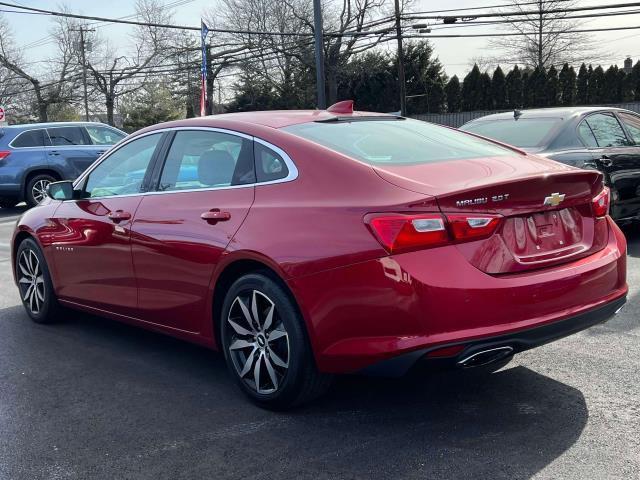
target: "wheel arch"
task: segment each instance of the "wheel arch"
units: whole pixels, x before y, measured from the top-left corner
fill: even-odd
[[[212,325],[213,341],[216,347],[220,350],[220,333],[222,308],[226,294],[233,282],[245,275],[252,273],[263,273],[280,285],[291,300],[303,320],[303,326],[312,347],[314,343],[305,313],[282,271],[279,266],[269,259],[257,254],[241,254],[237,253],[222,264],[216,273],[213,283],[212,304]]]
[[[25,201],[26,197],[26,188],[30,180],[36,175],[45,174],[49,175],[53,177],[59,181],[65,178],[62,172],[55,168],[50,166],[37,166],[30,169],[26,170],[22,178],[20,193],[20,199]]]

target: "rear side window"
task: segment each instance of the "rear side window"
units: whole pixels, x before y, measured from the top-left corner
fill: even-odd
[[[52,145],[55,146],[84,145],[88,144],[87,140],[81,127],[56,127],[54,128],[48,128],[47,131]]]
[[[594,135],[590,127],[586,121],[583,121],[579,126],[578,131],[580,137],[586,145],[590,148],[597,148],[598,144]]]
[[[464,133],[459,131],[415,120],[391,120],[366,120],[306,123],[288,126],[284,130],[356,159],[372,165],[409,165],[451,160],[468,159],[495,156],[514,156],[514,151]]]
[[[199,130],[177,132],[169,150],[162,172],[159,187],[160,191],[175,191],[222,187],[253,183],[255,178],[254,173],[251,141],[235,135],[219,132]]]
[[[560,125],[562,120],[559,118],[522,118],[518,120],[512,119],[485,121],[479,121],[462,127],[461,130],[467,131],[491,138],[512,145],[523,148],[532,148],[545,146],[555,129]]]
[[[283,158],[273,150],[255,141],[254,146],[257,182],[265,182],[277,180],[285,178],[289,175],[289,170]]]
[[[622,121],[626,127],[630,135],[632,140],[635,145],[640,145],[640,117],[629,114],[624,113],[620,113],[619,116]]]
[[[19,134],[11,143],[12,146],[16,148],[37,147],[41,147],[45,146],[45,139],[44,130],[40,129],[41,130],[33,130],[25,131]]]
[[[125,134],[109,128],[101,126],[85,126],[85,128],[91,141],[93,145],[113,145],[122,139],[126,136]]]
[[[612,114],[604,113],[597,113],[589,116],[585,121],[591,129],[599,147],[621,147],[628,146],[629,142],[619,122]]]

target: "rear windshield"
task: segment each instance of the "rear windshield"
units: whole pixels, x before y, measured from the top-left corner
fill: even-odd
[[[517,121],[513,119],[481,121],[462,126],[461,130],[467,131],[488,137],[517,147],[526,148],[543,147],[547,142],[548,138],[553,131],[561,122],[561,118],[522,118]]]
[[[394,120],[366,120],[305,123],[284,127],[283,130],[372,165],[397,165],[420,164],[441,161],[478,158],[492,156],[501,156],[514,155],[513,151],[455,130],[415,120]]]

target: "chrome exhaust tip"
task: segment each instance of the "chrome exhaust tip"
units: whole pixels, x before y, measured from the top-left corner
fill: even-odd
[[[513,354],[514,349],[510,346],[504,346],[480,351],[472,354],[464,358],[457,362],[457,366],[464,368],[472,368],[487,365],[504,359]]]
[[[621,306],[616,310],[615,309],[614,315],[616,315],[621,312],[624,308],[626,304],[625,304]]]

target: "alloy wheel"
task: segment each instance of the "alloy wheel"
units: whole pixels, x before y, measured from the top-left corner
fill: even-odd
[[[40,203],[46,198],[47,194],[47,188],[51,181],[46,179],[41,179],[33,184],[32,191],[32,196],[36,203]]]
[[[36,315],[40,313],[45,300],[45,284],[43,272],[40,263],[36,254],[33,250],[27,248],[21,252],[18,263],[19,275],[19,282],[21,294],[23,301],[32,313]]]
[[[288,370],[290,353],[288,334],[283,323],[278,314],[275,303],[263,293],[257,290],[253,290],[235,297],[229,310],[227,321],[229,327],[230,337],[228,344],[228,352],[237,373],[247,386],[259,394],[270,394],[276,392],[281,385]]]

